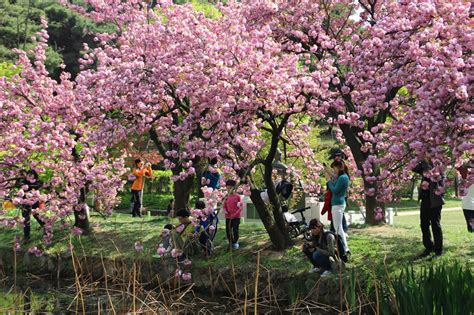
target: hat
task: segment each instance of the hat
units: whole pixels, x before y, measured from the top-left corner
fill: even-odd
[[[226,181],[226,186],[236,187],[234,186],[236,186],[236,182],[237,181],[233,180],[230,179]]]

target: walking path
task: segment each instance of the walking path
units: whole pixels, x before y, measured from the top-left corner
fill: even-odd
[[[416,211],[398,211],[397,216],[404,216],[417,215],[420,213],[419,210],[414,210]],[[458,207],[452,207],[450,208],[444,208],[443,207],[442,212],[449,212],[458,211],[462,211],[462,208]]]

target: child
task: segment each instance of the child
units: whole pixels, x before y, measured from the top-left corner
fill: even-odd
[[[223,206],[226,220],[226,230],[227,238],[231,245],[232,249],[239,249],[238,237],[239,239],[239,229],[241,213],[242,212],[240,196],[233,191],[236,184],[235,180],[226,180],[226,187],[229,195],[225,201]]]
[[[161,233],[161,236],[162,242],[160,245],[160,247],[162,247],[166,249],[166,253],[168,253],[172,250],[171,241],[171,232],[173,228],[172,224],[166,224],[164,227],[164,228]]]
[[[183,260],[194,253],[196,248],[195,235],[195,228],[190,218],[190,212],[184,209],[180,209],[176,214],[178,220],[180,224],[173,230],[171,234],[174,245],[174,248],[181,250],[183,253],[180,258],[180,260]]]
[[[203,215],[199,220],[199,225],[196,227],[195,234],[199,236],[199,241],[200,245],[204,248],[206,253],[209,255],[212,253],[212,242],[215,236],[216,232],[216,228],[218,220],[217,216],[217,212],[214,210],[213,212],[207,215]],[[203,211],[206,207],[205,203],[201,200],[197,200],[195,206],[195,208]]]

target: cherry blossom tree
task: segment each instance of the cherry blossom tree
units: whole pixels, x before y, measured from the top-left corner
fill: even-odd
[[[86,207],[86,193],[93,190],[101,200],[107,212],[111,212],[117,191],[122,186],[123,163],[121,159],[108,159],[107,147],[97,146],[92,137],[94,126],[90,125],[82,107],[77,107],[74,86],[68,73],[62,72],[60,83],[50,78],[44,64],[48,36],[46,30],[46,21],[42,20],[44,30],[38,33],[37,45],[33,52],[34,58],[33,64],[28,58],[26,52],[18,50],[19,58],[16,66],[20,73],[9,79],[3,77],[0,81],[0,102],[1,106],[0,133],[0,149],[3,158],[0,167],[0,193],[2,197],[9,196],[13,198],[13,202],[18,206],[40,202],[46,204],[44,208],[34,210],[45,224],[45,242],[50,243],[55,222],[61,221],[62,229],[68,225],[67,218],[73,214],[76,231],[89,232],[89,226]],[[42,189],[25,192],[23,187],[17,185],[21,179],[23,170],[31,170],[38,171],[43,185]],[[12,226],[21,221],[19,217],[11,219],[5,218],[5,223]]]
[[[472,152],[472,99],[469,79],[472,75],[472,30],[469,26],[469,3],[465,1],[382,1],[378,0],[356,1],[314,1],[297,0],[291,1],[245,2],[249,24],[257,28],[268,25],[272,28],[274,38],[286,46],[284,50],[301,56],[315,82],[331,92],[318,100],[320,107],[325,110],[328,121],[338,127],[338,136],[341,142],[347,144],[364,184],[368,223],[377,223],[374,209],[393,199],[393,193],[412,176],[411,170],[419,160],[430,158],[434,166],[429,175],[435,180],[449,166],[462,163]],[[318,69],[326,66],[331,66],[332,74],[328,76],[320,76]],[[472,183],[472,174],[467,183]]]
[[[185,146],[194,138],[202,138],[198,117],[194,117],[190,112],[190,107],[196,104],[208,102],[212,95],[206,93],[210,73],[201,73],[216,62],[214,57],[206,55],[210,53],[215,41],[214,22],[197,13],[189,6],[180,6],[173,9],[162,8],[158,14],[147,6],[132,2],[125,4],[120,12],[113,11],[111,6],[105,6],[89,1],[95,10],[89,16],[98,21],[111,21],[117,24],[119,34],[99,34],[97,40],[102,42],[101,46],[85,55],[83,61],[84,67],[94,64],[93,68],[84,71],[77,77],[78,89],[83,91],[82,102],[99,121],[105,120],[100,137],[110,143],[124,139],[133,134],[148,134],[162,156],[166,158],[166,166],[173,171],[175,203],[175,209],[187,208],[190,194],[195,185],[195,174],[201,174],[201,156],[194,154],[190,148],[183,152]],[[124,13],[126,18],[116,17]]]
[[[176,168],[175,179],[183,181],[196,173],[196,158],[219,157],[228,173],[236,172],[246,177],[259,162],[265,161],[266,179],[272,171],[268,164],[281,141],[293,141],[301,154],[310,155],[302,135],[310,126],[294,122],[306,113],[314,120],[327,121],[338,128],[338,138],[350,148],[350,156],[363,180],[368,223],[376,223],[375,209],[391,199],[396,188],[412,176],[411,169],[419,160],[429,157],[435,166],[430,175],[435,179],[449,165],[463,162],[463,152],[473,150],[469,140],[472,135],[468,83],[472,67],[472,58],[469,52],[472,32],[468,27],[469,5],[462,1],[320,1],[299,0],[230,2],[225,6],[219,6],[223,16],[216,20],[208,20],[185,6],[172,6],[164,0],[154,11],[139,2],[92,1],[88,3],[95,9],[89,16],[101,21],[115,21],[119,33],[97,35],[103,46],[84,56],[84,64],[97,65],[97,69],[84,72],[78,79],[86,102],[95,102],[97,113],[92,116],[104,121],[110,136],[100,135],[102,139],[122,138],[131,130],[155,134],[156,142],[170,144],[164,151],[169,168]],[[261,134],[265,132],[271,133],[270,153],[262,158]],[[272,218],[282,231],[281,215]],[[271,196],[273,211],[279,212],[279,207]]]
[[[83,65],[95,65],[77,76],[78,91],[85,108],[89,108],[92,116],[103,122],[100,138],[109,142],[125,138],[131,133],[149,133],[157,148],[166,159],[166,166],[173,171],[176,189],[183,189],[199,170],[199,159],[218,158],[228,176],[252,175],[256,166],[264,165],[265,185],[269,192],[271,205],[264,205],[257,193],[257,187],[253,187],[255,201],[260,215],[275,244],[286,248],[289,242],[285,224],[272,180],[272,164],[279,144],[284,140],[294,146],[296,156],[312,156],[306,141],[302,141],[310,127],[300,122],[303,113],[310,108],[315,115],[317,110],[307,95],[320,93],[309,76],[298,70],[298,57],[291,54],[281,54],[281,45],[270,38],[270,28],[248,30],[242,12],[235,6],[221,7],[222,17],[215,20],[208,19],[188,6],[162,4],[156,12],[145,6],[131,3],[121,9],[128,14],[126,19],[117,18],[117,13],[108,6],[95,5],[94,1],[89,2],[96,10],[91,18],[116,22],[120,33],[98,35],[97,40],[104,44],[84,56]],[[265,158],[261,156],[262,132],[269,134],[272,140]],[[185,198],[175,198],[187,203],[189,193]],[[245,185],[242,189],[248,193],[250,187]],[[317,177],[318,172],[311,172],[311,176]]]

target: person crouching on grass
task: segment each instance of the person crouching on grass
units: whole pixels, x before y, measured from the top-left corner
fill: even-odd
[[[311,231],[312,239],[312,243],[304,243],[302,246],[302,251],[309,259],[313,266],[313,267],[309,272],[311,273],[322,272],[321,277],[331,276],[332,272],[336,272],[339,270],[331,270],[338,266],[335,262],[339,262],[343,268],[344,263],[339,259],[336,235],[332,232],[324,230],[324,226],[322,222],[317,219],[312,219],[309,224],[309,227]]]
[[[239,228],[242,209],[242,205],[240,196],[233,191],[237,183],[233,180],[226,180],[226,187],[228,192],[228,196],[225,201],[223,207],[225,215],[226,221],[226,230],[227,238],[231,247],[235,250],[239,248],[239,242],[238,244],[239,234]]]
[[[173,244],[174,249],[179,250],[178,261],[183,261],[187,258],[195,253],[197,249],[196,242],[195,227],[192,222],[190,218],[190,213],[187,209],[182,209],[176,212],[176,216],[180,224],[173,228],[171,232],[171,237]]]

